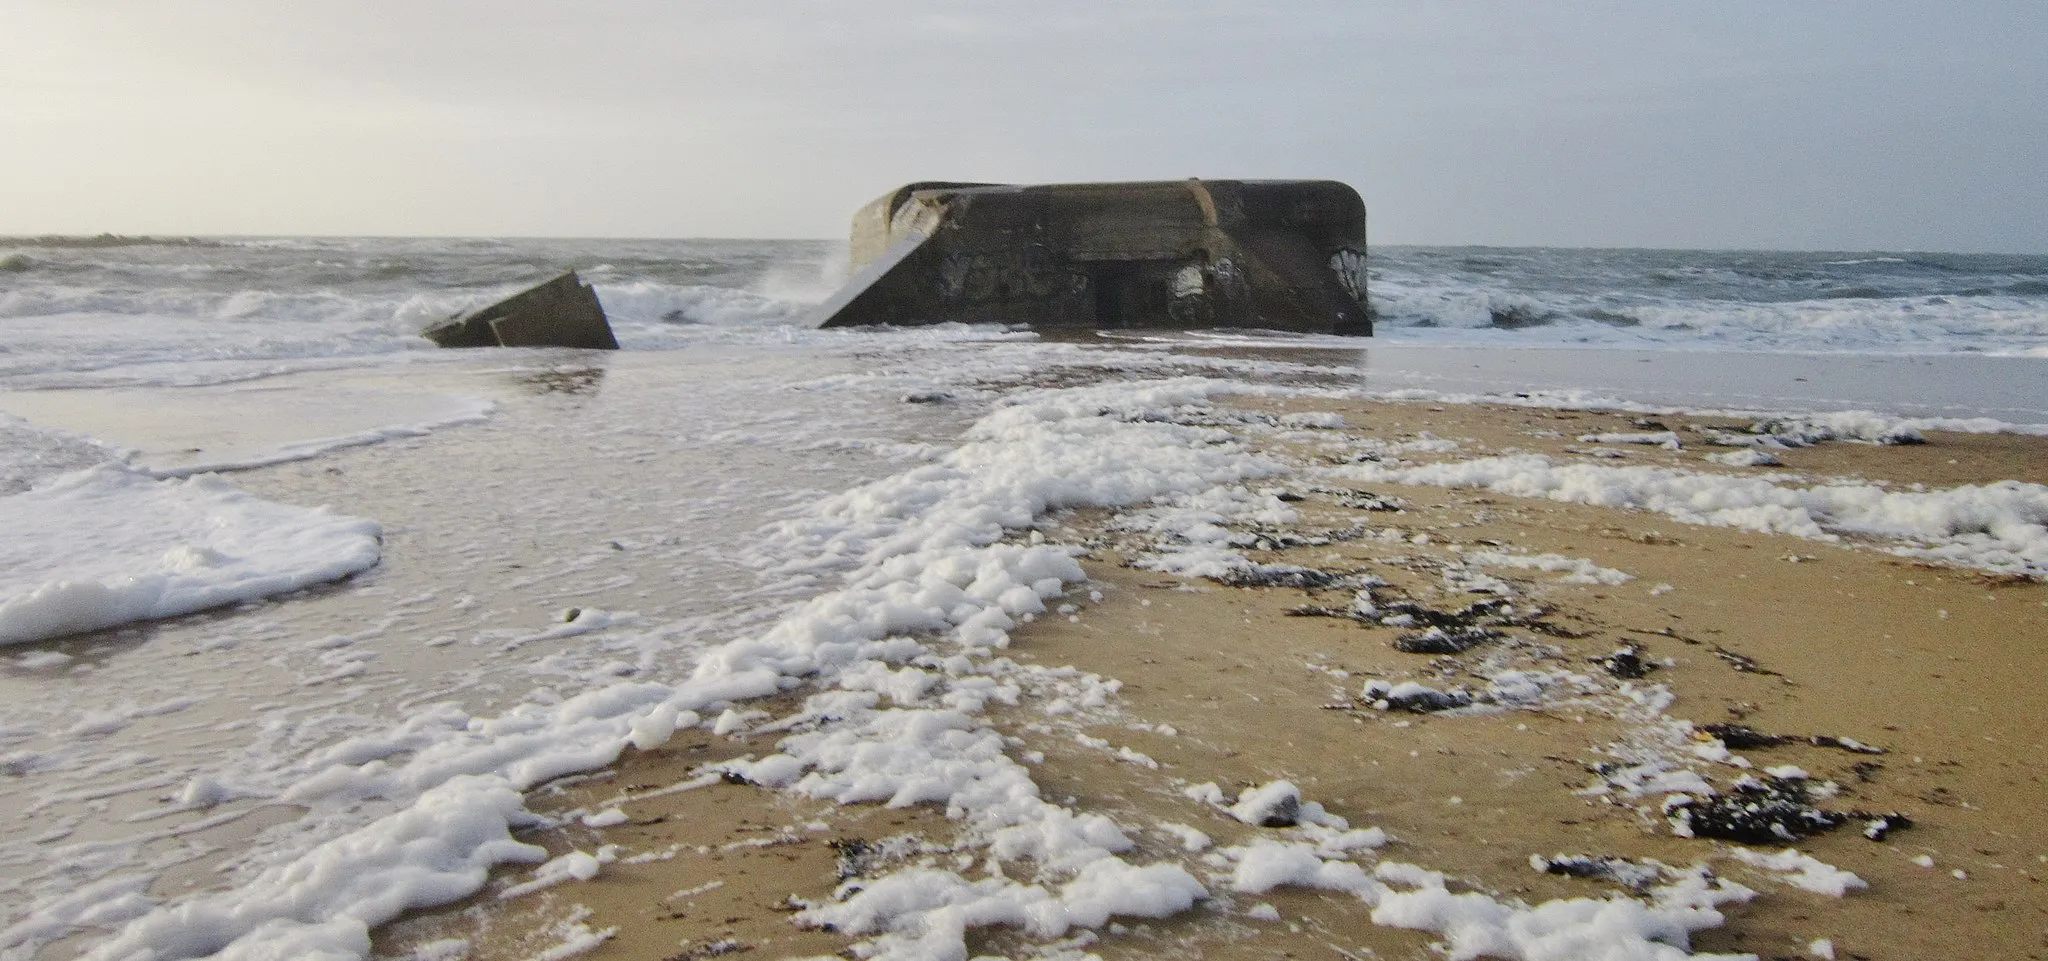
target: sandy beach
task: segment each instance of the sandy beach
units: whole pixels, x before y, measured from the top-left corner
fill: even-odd
[[[1880,539],[1819,540],[1688,523],[1664,514],[1445,486],[1346,480],[1347,470],[1393,457],[1412,466],[1530,452],[1573,463],[1799,478],[1804,485],[1867,483],[1904,491],[2011,480],[2048,483],[2048,444],[2038,437],[1930,432],[1912,446],[1837,441],[1775,451],[1782,467],[1706,463],[1712,431],[1748,428],[1740,418],[1310,397],[1236,396],[1179,415],[1196,424],[1313,425],[1238,434],[1291,470],[1252,485],[1294,516],[1237,528],[1260,570],[1308,572],[1256,585],[1135,568],[1162,545],[1123,511],[1059,511],[1037,522],[1036,536],[1079,547],[1087,579],[1010,633],[1015,693],[984,716],[1051,803],[1111,818],[1136,843],[1129,859],[1181,863],[1208,884],[1209,898],[1169,919],[1128,918],[1049,942],[1000,924],[968,930],[970,954],[1047,956],[1065,950],[1117,957],[1432,957],[1441,934],[1373,922],[1374,907],[1351,893],[1295,884],[1259,888],[1223,850],[1322,837],[1331,861],[1413,863],[1441,873],[1450,892],[1478,892],[1507,905],[1628,896],[1697,868],[1754,892],[1722,906],[1726,922],[1693,934],[1693,951],[1880,959],[1940,957],[1967,943],[1978,956],[2040,957],[2048,930],[2048,819],[2041,811],[2043,693],[2030,681],[2048,667],[2048,595],[2040,582],[1895,556]],[[484,894],[380,929],[383,956],[695,958],[742,952],[771,958],[861,951],[870,938],[797,922],[880,875],[925,863],[982,877],[987,843],[941,805],[833,803],[763,788],[717,764],[774,754],[801,691],[750,703],[730,734],[691,730],[598,772],[548,783],[529,802],[562,824],[521,834],[559,861],[498,872]],[[1733,793],[1742,779],[1790,788],[1811,816],[1783,838],[1677,837],[1667,789],[1683,774]],[[1280,779],[1345,823],[1385,833],[1328,849],[1329,828],[1251,826],[1218,803]],[[1471,648],[1445,655],[1402,651],[1434,613],[1480,629]],[[1441,711],[1372,694],[1370,683],[1416,683],[1466,701]],[[1670,431],[1677,450],[1639,440]],[[585,851],[587,876],[565,875]]]
[[[934,341],[896,348],[480,354],[186,388],[108,388],[0,396],[13,411],[118,446],[169,486],[212,464],[245,496],[378,521],[381,561],[346,580],[265,600],[14,648],[0,682],[22,722],[8,732],[9,891],[39,901],[10,935],[40,959],[116,957],[144,942],[199,956],[236,937],[402,959],[800,957],[1579,957],[1930,957],[1964,936],[1999,957],[2042,951],[2048,820],[2039,813],[2044,595],[2037,497],[2048,476],[2048,439],[1981,420],[1674,412],[1551,389],[1541,364],[1492,400],[1468,392],[1483,372],[1514,370],[1514,352],[1432,352],[1437,367],[1392,364],[1402,352],[1197,342],[1129,349]],[[1855,357],[1728,381],[1736,398],[1848,380],[1874,362]],[[1609,356],[1590,383],[1662,366],[1745,368],[1742,356]]]

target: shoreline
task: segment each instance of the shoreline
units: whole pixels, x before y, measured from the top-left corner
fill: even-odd
[[[2046,765],[2027,722],[2048,707],[2034,691],[1987,703],[1972,696],[2048,666],[2048,657],[2001,643],[2048,630],[2043,586],[1921,564],[1859,547],[1681,523],[1655,515],[1427,487],[1360,485],[1404,502],[1401,511],[1364,511],[1374,536],[1245,555],[1257,562],[1370,572],[1391,582],[1373,592],[1441,610],[1496,596],[1444,588],[1449,543],[1573,559],[1634,575],[1623,584],[1564,582],[1556,571],[1484,566],[1517,600],[1545,609],[1543,632],[1514,627],[1473,654],[1439,659],[1392,650],[1399,629],[1288,612],[1345,598],[1341,588],[1233,587],[1129,567],[1102,515],[1067,514],[1039,522],[1052,541],[1088,543],[1087,581],[1067,591],[1072,614],[1052,612],[1014,630],[1009,658],[1096,675],[1118,687],[1105,709],[1050,710],[1053,694],[989,716],[1021,754],[1043,753],[1031,772],[1047,798],[1124,824],[1142,858],[1188,862],[1212,894],[1189,914],[1107,928],[1078,946],[1109,959],[1190,950],[1221,956],[1413,956],[1436,938],[1372,923],[1370,907],[1349,894],[1298,887],[1233,893],[1231,866],[1185,850],[1179,827],[1195,827],[1222,849],[1299,835],[1245,826],[1183,791],[1210,782],[1231,796],[1283,777],[1354,827],[1378,827],[1393,838],[1376,856],[1448,873],[1457,887],[1513,902],[1630,896],[1627,885],[1534,871],[1530,856],[1574,855],[1710,869],[1757,892],[1693,938],[1693,950],[1800,956],[1824,938],[1841,957],[1934,957],[1961,935],[1995,953],[2023,956],[2048,908],[2041,891],[2048,824],[2027,802]],[[471,957],[521,957],[555,943],[568,916],[588,934],[617,929],[590,957],[694,957],[734,950],[824,954],[849,942],[790,924],[787,897],[824,904],[847,841],[915,836],[893,865],[958,858],[978,848],[928,806],[835,808],[729,783],[638,802],[619,786],[681,783],[715,752],[770,753],[777,736],[753,735],[628,756],[608,775],[565,787],[553,810],[626,815],[622,835],[580,826],[542,836],[553,854],[624,843],[595,879],[516,902],[473,940]],[[1840,791],[1815,809],[1908,813],[1914,825],[1873,843],[1860,820],[1800,841],[1765,845],[1672,837],[1656,791],[1624,799],[1592,769],[1617,760],[1616,745],[1660,752],[1670,769],[1703,772],[1724,790],[1743,775],[1791,764]],[[1554,426],[1628,428],[1635,414],[1302,399],[1236,398],[1236,409],[1255,414],[1340,413],[1352,427],[1304,434],[1325,447],[1333,435],[1410,441],[1423,431],[1462,443],[1461,455]],[[1796,451],[1800,473],[1944,484],[2011,455],[2039,469],[2048,441],[1937,434],[1915,448],[1833,443]],[[1558,669],[1594,680],[1572,696],[1533,707],[1418,713],[1376,709],[1358,693],[1368,679],[1478,688],[1504,670]],[[1360,514],[1292,476],[1296,523],[1260,527],[1267,535],[1341,529]],[[1649,712],[1592,661],[1629,644],[1653,667],[1636,693],[1664,684],[1676,699]],[[1697,726],[1733,722],[1767,735],[1831,737],[1884,750],[1876,755],[1800,742],[1718,751]],[[761,848],[689,850],[690,833],[660,825],[718,823],[717,809],[739,804],[756,817],[727,836],[775,838]],[[1836,877],[1817,867],[1789,871],[1753,865],[1792,847],[1869,885],[1836,898],[1793,886]],[[387,953],[470,929],[447,911],[406,921],[379,936]],[[1033,951],[1034,941],[1002,927],[969,937],[975,952]],[[2021,743],[1989,743],[1991,731],[2010,731]],[[1929,911],[1945,914],[1947,931],[1926,924]]]
[[[1694,937],[1696,948],[1798,954],[1790,940],[1880,929],[1895,911],[2000,885],[1987,925],[2041,916],[2033,858],[2048,830],[2011,803],[2038,770],[1972,740],[2024,725],[2039,699],[1968,703],[2040,664],[1996,657],[1999,631],[2044,633],[2040,583],[1936,569],[1868,549],[1686,523],[1662,514],[1343,476],[1519,453],[1578,463],[1738,477],[1798,474],[1801,486],[1879,482],[1898,492],[2000,479],[2048,481],[2048,438],[1926,432],[1924,446],[1831,442],[1773,449],[1783,468],[1738,467],[1702,461],[1701,426],[1740,429],[1731,419],[1531,406],[1372,400],[1318,369],[1290,386],[1259,367],[1209,369],[1251,392],[1208,381],[1115,382],[1203,369],[1165,356],[1128,369],[1039,361],[1073,397],[1062,415],[1078,430],[1161,432],[1157,476],[1196,465],[1212,485],[1165,488],[1185,504],[1057,511],[1005,535],[992,556],[1080,544],[1083,566],[1042,612],[1009,598],[1008,645],[961,662],[891,662],[864,687],[883,705],[935,707],[923,691],[1015,690],[966,712],[1039,787],[1048,818],[1105,816],[1126,835],[1132,864],[1180,866],[1208,897],[1171,917],[1074,924],[1053,941],[1000,927],[969,933],[970,948],[1041,954],[1050,945],[1127,957],[1188,945],[1223,955],[1374,949],[1400,957],[1444,936],[1377,924],[1359,893],[1288,887],[1238,891],[1248,851],[1313,841],[1311,828],[1251,829],[1183,791],[1210,782],[1227,798],[1283,777],[1357,830],[1380,828],[1390,842],[1327,850],[1326,871],[1408,863],[1449,874],[1450,890],[1511,902],[1620,896],[1626,887],[1532,871],[1530,855],[1658,858],[1681,873],[1698,859],[1761,893]],[[578,670],[663,680],[711,648],[769,623],[696,614],[672,567],[710,547],[674,542],[644,496],[722,531],[709,588],[787,611],[798,595],[747,588],[748,528],[764,514],[744,475],[720,480],[707,451],[664,451],[661,431],[703,391],[676,362],[620,358],[592,373],[480,371],[502,413],[480,424],[225,476],[253,493],[392,520],[387,565],[356,581],[267,605],[109,632],[130,662],[296,639],[272,664],[322,699],[399,697],[391,670],[446,670],[476,711],[502,710],[520,695],[460,665],[498,646],[576,692]],[[745,947],[782,954],[832,953],[853,939],[792,925],[791,894],[823,910],[844,870],[856,882],[920,863],[984,879],[989,835],[931,804],[846,806],[724,781],[665,794],[715,763],[744,782],[800,720],[802,700],[787,694],[710,709],[668,744],[589,774],[539,782],[526,801],[534,811],[580,814],[559,829],[517,832],[559,858],[550,868],[501,865],[490,889],[454,907],[415,913],[375,934],[381,957],[526,957],[587,942],[595,957],[709,956]],[[1828,901],[1768,879],[1781,875],[1669,838],[1660,816],[1583,797],[1610,743],[1734,717],[1767,734],[1826,735],[1889,748],[1871,782],[1855,769],[1872,758],[1804,744],[1749,750],[1757,769],[1795,763],[1846,788],[1829,809],[1896,800],[1919,824],[1873,846],[1845,825],[1804,849],[1871,882],[1872,890]],[[921,438],[958,435],[965,403],[906,404],[900,375],[887,373],[857,396],[890,426],[850,439],[814,426],[796,449],[758,447],[797,422],[774,410],[724,432],[744,458],[828,468],[854,491],[767,507],[792,520],[872,509],[942,453]],[[1287,612],[1306,605],[1341,610],[1366,585],[1389,612],[1400,602],[1451,611],[1497,595],[1470,593],[1490,581],[1547,612],[1442,665],[1386,646],[1403,629]],[[1541,706],[1410,714],[1376,709],[1361,691],[1370,678],[1484,692],[1503,672],[1584,674]],[[151,894],[206,889],[252,831],[276,830],[285,805],[229,803],[247,822],[201,833],[220,850],[165,873]],[[1679,700],[1645,714],[1597,664],[1625,641],[1639,643]],[[1333,573],[1321,589],[1220,586],[1196,567],[1228,556]],[[1904,636],[1878,676],[1848,686],[1830,675],[1861,635]],[[964,443],[1033,469],[1035,433],[988,437],[990,413]],[[1022,396],[1015,383],[952,373],[936,380],[975,399]],[[582,492],[591,453],[633,465],[604,496]],[[1012,883],[1058,891],[1070,874],[1005,857]],[[505,513],[526,502],[577,506],[523,536]],[[234,723],[226,701],[174,720],[167,737]],[[564,608],[598,604],[609,619],[574,630],[546,626]],[[1580,438],[1663,431],[1683,438],[1682,450]],[[498,905],[496,890],[551,877],[563,883]],[[1939,869],[1901,866],[1867,851],[1926,853]],[[480,496],[425,486],[433,478],[475,477]],[[128,796],[114,810],[157,817],[148,796]],[[1375,510],[1350,488],[1400,500],[1402,511]],[[820,390],[804,402],[822,412],[848,399]],[[447,567],[491,561],[454,585]],[[1790,625],[1791,638],[1759,633],[1756,622]],[[1950,631],[1967,641],[1959,655],[1937,647]],[[976,468],[991,481],[1007,476],[999,460]],[[821,566],[804,594],[840,576]],[[1215,843],[1190,852],[1188,827]],[[104,634],[54,648],[104,646]],[[927,635],[933,658],[954,640]],[[451,375],[429,389],[462,393]],[[1523,558],[1482,564],[1477,552]]]

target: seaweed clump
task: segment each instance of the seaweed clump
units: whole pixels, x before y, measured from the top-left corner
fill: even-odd
[[[1735,723],[1718,723],[1701,726],[1701,731],[1718,739],[1729,749],[1739,750],[1774,747],[1794,743],[1803,743],[1816,747],[1831,748],[1864,755],[1881,755],[1887,753],[1886,749],[1866,744],[1851,738],[1822,734],[1803,736],[1782,735],[1763,732],[1749,726]]]
[[[1551,856],[1531,855],[1530,864],[1532,868],[1549,874],[1575,878],[1610,881],[1636,892],[1645,891],[1663,876],[1663,871],[1655,862],[1640,864],[1619,857],[1557,854]]]
[[[1424,714],[1470,706],[1475,699],[1463,690],[1441,691],[1415,682],[1391,683],[1381,679],[1367,683],[1361,693],[1362,698],[1378,710]]]
[[[1210,578],[1221,585],[1231,587],[1280,587],[1310,590],[1327,588],[1341,581],[1343,576],[1329,571],[1291,565],[1255,565],[1248,568],[1234,570]]]
[[[1821,809],[1813,805],[1803,779],[1768,777],[1760,780],[1749,777],[1734,785],[1727,793],[1707,798],[1684,796],[1665,805],[1665,813],[1675,834],[1753,844],[1782,844],[1833,830],[1848,821],[1850,816]]]
[[[1644,659],[1644,649],[1639,645],[1631,643],[1617,649],[1604,657],[1592,658],[1591,662],[1613,677],[1626,680],[1643,678],[1651,672],[1658,669],[1660,665]]]
[[[1393,648],[1404,653],[1439,655],[1459,654],[1485,643],[1497,640],[1505,636],[1502,632],[1482,626],[1444,627],[1432,626],[1423,631],[1401,634],[1392,643]]]

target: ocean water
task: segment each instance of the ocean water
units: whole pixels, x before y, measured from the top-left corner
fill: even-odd
[[[147,943],[178,957],[311,944],[349,956],[368,917],[355,887],[286,884],[293,870],[448,890],[469,870],[520,857],[495,839],[522,820],[516,793],[555,774],[589,769],[679,723],[743,724],[744,702],[794,678],[830,677],[849,690],[915,662],[894,635],[936,636],[982,651],[1075,578],[1058,551],[1003,540],[1046,509],[1203,496],[1223,505],[1275,468],[1153,417],[1243,385],[1309,383],[1450,401],[1489,394],[1558,405],[1615,402],[1833,415],[1842,432],[1894,430],[1903,416],[1984,429],[2048,425],[2048,256],[1384,248],[1373,253],[1379,336],[1366,341],[1229,331],[1053,338],[991,327],[819,332],[807,318],[844,275],[844,244],[811,241],[224,238],[103,240],[0,242],[0,657],[0,958],[107,956]],[[625,351],[603,357],[564,351],[439,351],[416,335],[422,325],[570,268],[596,286]],[[1941,555],[2041,565],[2036,493],[2019,491],[2006,541],[1932,544]],[[349,839],[414,840],[455,824],[476,843],[423,861],[351,862]],[[1860,523],[1873,532],[1922,509],[1876,505]],[[1097,855],[1079,838],[1061,856]]]
[[[1558,344],[1724,350],[2039,355],[2043,349],[2044,295],[2048,295],[2048,257],[1906,253],[1743,252],[1460,248],[1393,248],[1376,251],[1375,288],[1387,333],[1399,339],[1452,339],[1457,331],[1473,342],[1496,344]]]
[[[327,239],[0,240],[0,388],[191,382],[430,350],[415,334],[426,323],[573,267],[596,285],[625,347],[669,349],[712,337],[796,326],[844,274],[843,245],[823,241]],[[1387,247],[1374,250],[1371,277],[1381,343],[1394,344],[2039,356],[2048,351],[2048,256]]]

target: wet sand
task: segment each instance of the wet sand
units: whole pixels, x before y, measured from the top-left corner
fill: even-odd
[[[0,397],[0,408],[136,449],[142,463],[170,469],[193,459],[264,459],[280,446],[426,420],[488,400],[498,408],[490,419],[222,476],[255,496],[377,519],[384,529],[381,564],[351,579],[275,599],[4,649],[0,688],[22,730],[6,749],[80,758],[66,771],[0,775],[0,902],[32,905],[71,859],[135,858],[158,876],[147,893],[167,899],[236,882],[266,832],[290,839],[303,809],[260,796],[186,810],[176,795],[198,773],[266,790],[296,759],[354,733],[382,730],[443,701],[487,717],[555,684],[572,691],[589,676],[655,675],[702,638],[742,634],[790,595],[762,582],[742,558],[756,528],[791,495],[763,487],[758,477],[796,475],[820,487],[844,487],[899,468],[846,443],[826,448],[809,428],[827,402],[858,417],[866,398],[801,394],[736,418],[729,393],[790,380],[789,366],[758,350],[738,359],[707,350],[693,355],[470,354],[413,369],[319,372],[209,388],[26,392]],[[545,637],[576,607],[605,607],[641,636],[613,645],[621,633]],[[144,709],[111,735],[70,735],[82,716]],[[910,428],[957,432],[951,413],[914,409]],[[70,958],[99,938],[81,933],[42,950],[40,958]],[[716,416],[731,438],[712,441],[695,428]],[[58,667],[25,667],[16,658],[55,655]],[[872,401],[890,415],[907,406],[887,393]]]
[[[1261,834],[1184,795],[1182,787],[1213,781],[1229,792],[1283,777],[1356,827],[1380,826],[1395,839],[1380,855],[1446,872],[1459,887],[1527,901],[1620,893],[1615,883],[1539,873],[1530,855],[1613,856],[1711,868],[1759,891],[1693,948],[1795,958],[1826,937],[1838,957],[1880,959],[2048,954],[2048,815],[2039,804],[2048,767],[2048,697],[2036,681],[2048,671],[2048,591],[2041,583],[1927,565],[1874,548],[1683,524],[1664,516],[1437,488],[1349,484],[1402,502],[1402,510],[1361,512],[1338,484],[1286,477],[1304,532],[1365,528],[1375,535],[1254,553],[1254,559],[1385,578],[1376,594],[1447,612],[1481,599],[1447,585],[1442,573],[1472,546],[1585,559],[1635,576],[1622,585],[1563,583],[1557,573],[1486,568],[1547,614],[1500,640],[1448,658],[1398,652],[1390,644],[1403,630],[1291,610],[1348,603],[1348,592],[1223,585],[1125,567],[1140,545],[1097,513],[1058,515],[1040,524],[1050,539],[1086,544],[1090,585],[1069,592],[1078,609],[1019,628],[1009,655],[1021,662],[1071,666],[1123,682],[1111,713],[1048,714],[1036,700],[990,717],[1023,754],[1044,753],[1033,772],[1045,796],[1113,816],[1140,845],[1136,860],[1182,858],[1199,877],[1212,873],[1157,824],[1191,825],[1227,846]],[[709,761],[773,751],[774,735],[719,737],[697,731],[594,775],[537,791],[535,808],[576,815],[618,808],[627,823],[536,832],[553,854],[618,845],[601,875],[500,904],[495,893],[532,875],[510,869],[473,901],[399,922],[379,933],[379,949],[397,957],[442,938],[467,938],[474,958],[529,958],[577,932],[613,932],[588,958],[697,958],[748,950],[763,958],[835,953],[851,940],[791,924],[792,901],[822,902],[841,879],[923,859],[959,869],[973,860],[940,810],[834,807],[729,782],[670,792]],[[1862,877],[1870,887],[1838,899],[1797,889],[1732,857],[1729,842],[1674,836],[1657,808],[1661,798],[1588,793],[1616,746],[1655,728],[1624,694],[1668,687],[1667,722],[1736,723],[1793,741],[1736,751],[1760,768],[1791,764],[1840,788],[1820,809],[1910,814],[1913,827],[1867,841],[1858,822],[1798,842],[1798,850]],[[1212,900],[1173,920],[1112,926],[1081,947],[1106,957],[1430,957],[1430,936],[1373,925],[1363,904],[1346,895],[1285,888],[1250,897],[1211,882]],[[1339,411],[1352,428],[1263,441],[1307,461],[1363,437],[1409,441],[1423,431],[1461,443],[1452,460],[1511,449],[1575,458],[1579,434],[1643,429],[1635,415],[1457,405],[1241,399],[1247,411]],[[1781,453],[1783,468],[1721,468],[1694,452],[1628,446],[1618,462],[1941,486],[2009,479],[2048,482],[2048,443],[2040,438],[1932,433],[1921,447],[1833,443]],[[1368,679],[1483,686],[1476,672],[1514,664],[1585,671],[1597,689],[1538,710],[1446,715],[1377,710],[1358,696]],[[1611,677],[1590,661],[1633,643],[1656,669],[1637,681]],[[1027,943],[1001,928],[970,936],[975,952],[1011,954]],[[1808,743],[1817,734],[1875,746],[1881,754]],[[1745,771],[1712,764],[1707,773],[1723,787]],[[1277,922],[1247,913],[1261,901],[1278,909]],[[1683,435],[1689,418],[1657,418]]]

